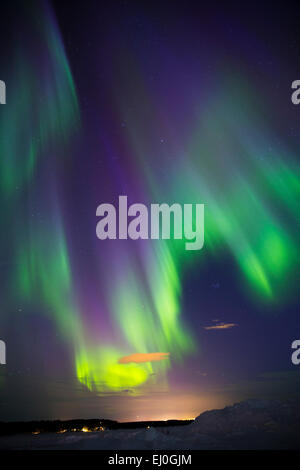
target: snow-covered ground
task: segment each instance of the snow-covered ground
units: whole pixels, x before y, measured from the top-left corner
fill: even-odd
[[[158,428],[107,430],[96,432],[67,432],[62,434],[50,433],[4,436],[0,438],[0,449],[14,450],[18,449],[27,450],[33,449],[40,450],[60,449],[83,450],[135,450],[148,449],[159,450],[230,449],[265,449],[300,448],[300,404],[251,400],[218,410],[210,411],[203,413],[192,423],[185,426],[163,427]]]

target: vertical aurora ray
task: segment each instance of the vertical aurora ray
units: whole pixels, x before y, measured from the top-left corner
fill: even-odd
[[[169,352],[171,356],[171,361],[182,360],[183,354],[194,351],[195,345],[192,336],[185,331],[179,317],[180,311],[180,286],[175,267],[172,262],[167,245],[163,243],[154,244],[140,250],[118,251],[117,255],[111,253],[110,264],[106,269],[106,275],[108,279],[114,279],[114,283],[108,289],[109,309],[115,321],[121,347],[117,348],[108,345],[106,338],[102,338],[102,346],[94,347],[90,346],[80,350],[76,357],[76,369],[79,380],[84,383],[92,390],[103,392],[108,389],[121,391],[125,389],[135,389],[131,393],[138,394],[141,386],[147,384],[147,386],[157,382],[159,386],[166,385],[167,372],[171,365],[170,361],[166,359],[156,362],[148,362],[136,364],[123,364],[117,363],[122,357],[133,352],[145,354],[155,352]]]
[[[12,58],[11,79],[9,90],[9,105],[1,115],[0,132],[0,194],[4,220],[10,232],[10,245],[2,244],[2,257],[7,249],[11,254],[10,286],[8,287],[5,304],[12,305],[23,305],[26,311],[34,311],[48,316],[62,336],[70,345],[70,351],[80,342],[82,328],[72,290],[72,272],[60,207],[58,192],[55,181],[60,163],[70,151],[70,140],[79,123],[79,110],[73,81],[60,35],[51,11],[46,4],[32,3],[24,15],[24,38],[19,42]]]
[[[42,230],[34,223],[32,232],[24,246],[19,248],[19,252],[17,252],[17,274],[16,283],[21,300],[25,301],[32,307],[36,301],[41,314],[46,311],[66,340],[72,339],[74,342],[80,338],[82,329],[73,297],[71,267],[64,233],[57,214],[54,221],[55,225],[55,231],[52,224]]]
[[[32,178],[38,162],[41,158],[45,158],[51,152],[60,145],[67,142],[78,123],[79,116],[77,99],[74,84],[60,35],[50,9],[45,4],[36,9],[32,6],[32,21],[26,25],[28,29],[27,34],[19,42],[12,61],[11,80],[9,90],[9,105],[6,109],[6,113],[1,115],[0,130],[0,150],[1,154],[0,169],[0,186],[3,197],[11,196]]]
[[[243,89],[241,78],[237,92],[233,82],[214,99],[206,113],[205,126],[202,119],[187,156],[191,165],[179,166],[180,180],[189,182],[188,191],[175,174],[173,194],[179,193],[183,199],[206,201],[206,222],[205,235],[207,248],[213,252],[228,248],[236,261],[252,294],[257,295],[259,300],[270,301],[274,303],[284,300],[291,275],[296,268],[299,261],[299,193],[300,169],[296,161],[286,148],[270,148],[270,142],[275,142],[274,138],[266,128],[264,134],[259,132],[256,120],[254,91]],[[232,88],[237,96],[232,101]],[[224,97],[231,96],[230,102]]]

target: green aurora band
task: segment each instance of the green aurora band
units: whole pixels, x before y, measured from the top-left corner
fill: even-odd
[[[110,263],[103,266],[99,277],[105,286],[105,309],[115,328],[114,335],[99,331],[97,341],[90,339],[85,319],[78,297],[80,291],[73,277],[75,263],[68,250],[68,233],[63,223],[58,195],[54,182],[59,160],[73,148],[70,144],[79,123],[79,110],[73,81],[59,33],[53,19],[49,22],[46,15],[38,33],[44,48],[42,60],[46,72],[37,76],[31,55],[22,50],[17,55],[14,75],[19,78],[13,87],[13,97],[5,121],[1,122],[1,165],[0,169],[2,205],[7,205],[6,220],[17,232],[20,228],[10,216],[24,194],[41,194],[40,175],[47,168],[53,168],[52,184],[53,198],[49,203],[46,193],[39,197],[49,213],[49,222],[31,220],[23,223],[23,237],[14,236],[13,295],[28,305],[33,305],[49,317],[70,347],[78,380],[92,391],[99,393],[128,391],[135,396],[154,384],[167,387],[167,374],[172,362],[177,363],[196,350],[197,345],[181,314],[182,285],[185,271],[193,263],[202,268],[206,260],[205,251],[219,258],[230,253],[241,276],[241,283],[255,300],[273,304],[284,302],[290,294],[288,283],[299,261],[299,201],[300,191],[299,166],[289,151],[283,147],[270,148],[268,142],[275,141],[266,123],[260,123],[258,97],[240,77],[223,83],[217,96],[207,98],[201,106],[188,143],[175,154],[166,177],[159,178],[155,165],[150,168],[148,163],[155,148],[151,148],[147,122],[156,122],[163,127],[166,122],[135,69],[130,77],[123,80],[122,97],[116,92],[114,96],[120,116],[132,124],[124,137],[131,159],[143,184],[145,200],[163,202],[197,202],[205,204],[205,247],[199,255],[187,254],[181,241],[151,241],[110,252]],[[170,358],[159,362],[120,364],[119,359],[131,353],[147,354],[153,352],[170,352]],[[128,105],[133,98],[139,105],[133,114]],[[98,294],[99,316],[102,311],[103,298]]]

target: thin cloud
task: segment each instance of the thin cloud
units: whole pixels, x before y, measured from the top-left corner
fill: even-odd
[[[226,323],[222,322],[214,325],[204,327],[205,330],[218,330],[229,329],[238,326],[237,324],[233,323]]]
[[[131,355],[120,358],[118,362],[121,364],[136,363],[140,363],[158,361],[164,360],[169,358],[170,353],[163,353],[158,352],[154,353],[139,353],[131,354]]]

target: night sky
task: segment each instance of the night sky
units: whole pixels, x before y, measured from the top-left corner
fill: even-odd
[[[300,387],[300,368],[291,363],[291,342],[300,338],[299,319],[300,109],[291,102],[291,82],[300,78],[298,10],[286,3],[247,6],[208,4],[194,6],[192,2],[137,2],[128,1],[88,2],[16,2],[1,8],[0,79],[6,82],[7,103],[0,106],[0,205],[1,209],[0,254],[0,339],[6,342],[7,365],[0,365],[0,420],[103,418],[126,420],[193,418],[206,409],[217,408],[248,398],[295,398]],[[101,202],[117,205],[119,195],[128,195],[128,203],[205,204],[205,242],[202,251],[186,251],[182,240],[99,240],[96,235],[96,209]],[[134,353],[134,361],[125,360]]]

